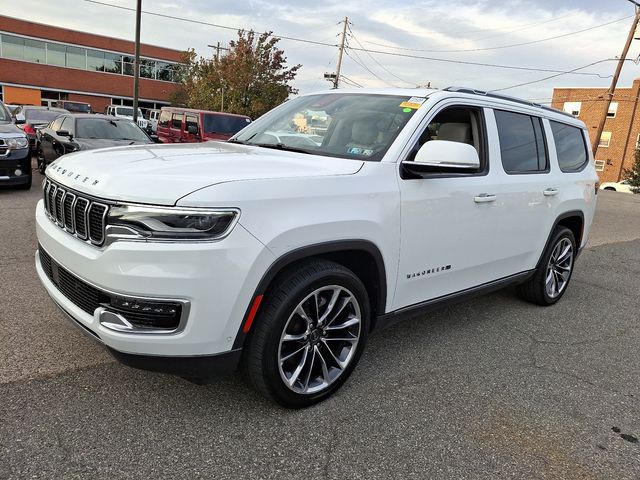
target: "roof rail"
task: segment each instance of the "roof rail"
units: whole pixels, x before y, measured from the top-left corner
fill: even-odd
[[[550,107],[544,106],[540,104],[523,99],[507,95],[498,94],[491,92],[464,87],[451,86],[443,89],[445,91],[463,93],[477,95],[499,99],[534,107],[571,117],[571,118],[575,118],[574,116],[561,110]]]

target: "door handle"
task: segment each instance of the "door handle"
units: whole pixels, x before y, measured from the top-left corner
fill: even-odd
[[[558,194],[559,192],[560,191],[556,188],[548,188],[543,191],[544,196],[553,196]]]
[[[489,194],[483,193],[474,197],[474,202],[479,203],[485,203],[492,202],[496,200],[496,195],[494,194]]]

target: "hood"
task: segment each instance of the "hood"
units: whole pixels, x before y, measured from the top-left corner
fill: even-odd
[[[3,136],[11,136],[11,134],[15,134],[24,135],[24,132],[11,122],[0,122],[0,134],[3,134]]]
[[[74,138],[73,142],[77,144],[80,150],[93,150],[102,148],[117,147],[121,147],[133,145],[141,145],[154,144],[150,140],[146,142],[141,141],[125,140],[103,139],[94,139]]]
[[[105,199],[162,205],[174,205],[180,198],[201,188],[221,183],[260,179],[289,178],[355,174],[362,166],[364,161],[325,157],[219,142],[208,142],[199,144],[177,145],[146,145],[85,151],[65,155],[48,167],[46,174],[53,180],[83,193]]]

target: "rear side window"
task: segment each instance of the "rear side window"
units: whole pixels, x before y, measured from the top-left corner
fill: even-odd
[[[239,117],[226,115],[212,114],[203,115],[204,121],[203,129],[207,133],[222,133],[232,135],[238,132],[250,123],[250,119],[243,117]]]
[[[198,128],[198,120],[197,116],[187,115],[186,118],[185,123],[185,127],[187,130],[189,126],[196,126],[194,127]]]
[[[158,126],[164,127],[168,127],[171,117],[171,113],[167,111],[162,111],[159,118],[158,122]]]
[[[503,167],[508,174],[531,173],[548,172],[548,158],[543,133],[542,122],[540,118],[517,113],[496,110],[495,114],[500,142],[500,147]]]
[[[581,129],[568,125],[550,120],[551,129],[552,129],[559,165],[562,172],[574,172],[582,170],[588,161],[585,139]]]
[[[174,129],[181,129],[182,121],[183,114],[179,113],[175,113],[172,115],[171,126]]]

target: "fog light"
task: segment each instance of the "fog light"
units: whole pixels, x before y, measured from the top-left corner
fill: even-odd
[[[21,176],[23,173],[21,169],[16,169],[14,173],[16,177],[17,176]]]

